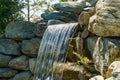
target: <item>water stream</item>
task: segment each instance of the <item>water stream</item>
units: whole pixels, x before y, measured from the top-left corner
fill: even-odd
[[[38,55],[36,65],[34,79],[32,80],[62,80],[62,72],[61,75],[57,76],[54,76],[53,73],[54,72],[53,69],[53,63],[56,62],[64,62],[66,59],[66,55],[68,54],[65,54],[68,48],[69,42],[70,37],[71,37],[74,32],[75,29],[77,25],[76,23],[69,23],[65,24],[61,24],[53,25],[48,26],[48,27],[45,32],[40,46]]]

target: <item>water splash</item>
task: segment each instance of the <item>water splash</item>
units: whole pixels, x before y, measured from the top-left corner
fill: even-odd
[[[48,27],[45,32],[41,43],[37,59],[35,71],[34,78],[33,80],[61,80],[62,78],[62,72],[61,75],[57,76],[54,76],[53,73],[53,63],[56,62],[64,62],[66,58],[66,56],[65,52],[67,51],[69,43],[69,39],[73,33],[75,29],[75,27],[78,25],[75,23],[68,23],[66,24],[51,25],[49,26]]]

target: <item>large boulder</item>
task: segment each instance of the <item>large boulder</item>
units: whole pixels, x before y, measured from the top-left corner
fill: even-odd
[[[15,70],[13,70],[9,68],[0,68],[0,78],[10,78],[16,75],[17,73],[17,71]]]
[[[92,56],[93,56],[94,64],[97,71],[98,69],[99,73],[100,71],[102,75],[105,73],[107,68],[110,64],[110,63],[114,61],[115,59],[120,57],[120,53],[119,55],[120,51],[120,39],[115,39],[105,38],[101,38],[99,37],[95,45],[95,46]]]
[[[40,45],[41,39],[37,38],[33,38],[30,40],[23,40],[22,43],[22,52],[28,56],[31,57],[37,57]]]
[[[12,22],[8,24],[5,30],[5,35],[7,38],[11,38],[19,40],[23,39],[30,38],[34,37],[34,33],[33,32],[35,25],[34,23],[26,21],[19,21],[15,22]]]
[[[53,73],[54,76],[61,76],[59,75],[63,74],[62,79],[63,80],[88,80],[89,78],[90,76],[91,78],[91,74],[82,64],[81,66],[71,63],[54,63],[53,68],[54,72]]]
[[[5,55],[1,54],[0,55],[0,67],[8,67],[8,64],[12,57],[10,56]]]
[[[28,57],[27,57],[23,55],[19,57],[17,57],[15,58],[10,61],[8,65],[10,68],[18,70],[28,70],[29,68],[29,61]]]
[[[25,71],[27,72],[21,72],[14,76],[16,77],[13,78],[9,80],[33,80],[31,79],[32,77],[32,73],[29,71]]]
[[[120,61],[115,61],[113,62],[112,62],[108,68],[108,72],[107,70],[105,77],[107,78],[111,78],[110,77],[116,78],[116,80],[120,79]]]
[[[96,5],[96,14],[90,18],[89,25],[89,29],[88,27],[89,31],[90,31],[95,34],[99,36],[106,37],[120,37],[120,10],[119,12],[120,6],[120,0],[99,0]]]
[[[77,14],[66,12],[60,11],[58,12],[54,12],[50,13],[52,12],[44,13],[40,16],[46,20],[52,20],[50,19],[60,20],[64,22],[73,22],[77,21],[78,15]]]
[[[54,3],[54,7],[57,11],[58,10],[69,12],[76,13],[80,13],[86,5],[86,4],[85,0],[82,0],[78,2],[63,2],[55,4]]]
[[[19,45],[14,41],[9,39],[0,39],[0,52],[4,54],[11,55],[20,55]]]
[[[95,76],[89,79],[90,80],[104,80],[104,77],[100,75],[96,75],[98,76]]]

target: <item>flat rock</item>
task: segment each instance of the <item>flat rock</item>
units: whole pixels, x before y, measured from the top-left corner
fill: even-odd
[[[24,56],[26,55],[21,55],[23,56],[17,57],[15,58],[10,61],[8,65],[10,68],[18,70],[28,70],[29,68],[29,62],[28,57]]]
[[[5,55],[1,54],[0,55],[0,67],[8,67],[8,64],[12,57],[10,56]]]
[[[53,20],[49,20],[47,24],[48,25],[52,25],[59,24],[63,24],[64,22],[59,20],[51,19]]]
[[[23,39],[30,38],[34,37],[34,33],[33,32],[35,25],[34,23],[26,21],[18,21],[16,22],[12,22],[8,24],[5,30],[5,35],[8,39],[9,38],[20,40]]]
[[[15,70],[13,70],[9,68],[0,68],[0,78],[10,78],[16,75],[17,73],[17,71]]]
[[[39,38],[33,38],[30,40],[23,40],[22,43],[22,52],[28,56],[31,57],[37,57],[40,45],[41,39]]]
[[[77,21],[78,15],[76,14],[67,12],[59,11],[60,12],[55,12],[49,13],[51,12],[47,13],[44,13],[40,16],[46,20],[52,20],[50,19],[60,20],[64,22],[72,22],[73,20],[73,22]]]
[[[29,71],[25,71],[27,72],[21,72],[14,76],[16,77],[13,78],[9,80],[32,80],[31,77],[32,77],[32,73]]]
[[[76,13],[80,13],[86,5],[86,4],[85,0],[82,0],[78,2],[63,2],[55,4],[54,3],[54,7],[57,11],[58,10],[69,12]]]
[[[20,55],[19,45],[13,40],[7,39],[0,39],[0,52],[4,54],[11,55]]]

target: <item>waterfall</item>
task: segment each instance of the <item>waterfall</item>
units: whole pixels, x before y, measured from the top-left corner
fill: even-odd
[[[45,32],[43,36],[43,38],[40,46],[38,55],[36,65],[35,71],[34,78],[33,80],[62,80],[62,74],[59,76],[54,76],[53,73],[53,63],[56,62],[64,62],[66,59],[66,54],[67,56],[66,52],[68,48],[70,38],[74,32],[75,28],[77,25],[77,23],[65,23],[67,24],[62,24],[52,25],[48,26],[48,27]]]

